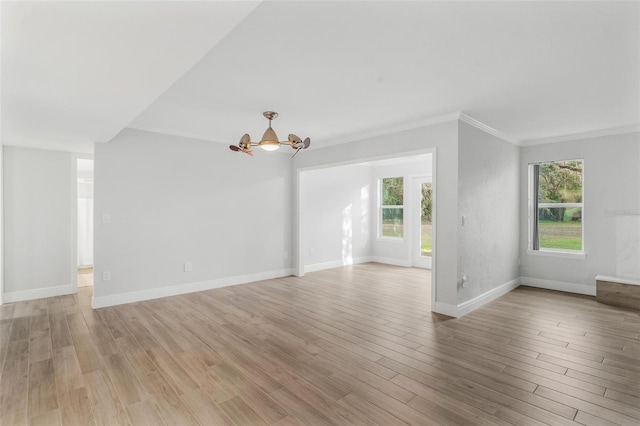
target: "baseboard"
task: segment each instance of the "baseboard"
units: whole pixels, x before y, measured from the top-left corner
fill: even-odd
[[[624,277],[616,276],[602,275],[598,275],[595,277],[595,281],[605,281],[615,283],[632,285],[636,285],[640,286],[640,278]]]
[[[400,259],[375,256],[363,256],[365,257],[354,258],[350,264],[359,264],[373,262],[397,266],[407,267],[411,267],[413,264],[405,259]],[[313,264],[304,266],[304,272],[306,273],[346,266],[349,266],[341,260],[333,261]]]
[[[19,291],[4,293],[2,299],[3,303],[11,303],[58,296],[73,294],[74,290],[73,286],[71,284],[67,285]]]
[[[350,262],[352,263],[345,264],[345,262],[341,260],[325,262],[307,265],[304,266],[304,273],[313,272],[322,270],[336,268],[350,265],[355,264],[360,264],[370,262],[372,261],[372,258],[368,256],[365,257],[355,258]]]
[[[379,263],[397,266],[407,267],[411,267],[412,265],[411,261],[404,259],[391,258],[376,256],[372,256],[369,261]]]
[[[441,302],[434,302],[432,308],[432,312],[452,317],[458,317],[457,310],[457,306],[443,303]]]
[[[435,302],[432,308],[432,312],[457,318],[469,313],[478,308],[517,288],[520,284],[520,279],[516,278],[484,293],[470,300],[457,305],[453,305],[439,302]]]
[[[594,296],[596,295],[596,290],[595,283],[593,286],[580,284],[571,283],[541,279],[529,277],[520,277],[520,284],[526,286],[572,293]]]
[[[176,285],[106,296],[92,297],[92,308],[99,308],[142,301],[208,290],[270,279],[283,277],[292,275],[292,269],[284,269],[251,274],[217,279]]]
[[[521,284],[520,278],[512,280],[486,292],[472,299],[457,305],[457,316],[460,317],[486,304],[515,289]]]

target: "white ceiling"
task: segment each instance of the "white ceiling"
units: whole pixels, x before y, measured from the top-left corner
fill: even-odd
[[[213,2],[2,3],[2,136],[5,144],[107,141],[125,126],[234,144],[245,131],[258,140],[267,124],[261,113],[269,108],[281,114],[272,125],[282,140],[291,132],[312,138],[314,148],[344,142],[353,137],[460,111],[520,142],[614,128],[638,126],[640,113],[640,2],[299,2],[271,1],[259,3]]]
[[[67,146],[82,150],[82,146],[88,142],[108,142],[190,68],[245,17],[259,2],[52,2],[3,2],[1,3],[2,43],[2,140],[4,144],[63,148]]]

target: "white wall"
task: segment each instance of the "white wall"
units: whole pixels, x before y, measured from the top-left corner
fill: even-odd
[[[599,274],[640,277],[640,175],[640,133],[630,133],[625,135],[606,136],[587,139],[526,147],[522,148],[520,170],[520,238],[521,274],[524,284],[533,285],[588,294],[595,294],[595,276]],[[527,165],[532,163],[576,158],[584,158],[583,218],[585,259],[577,259],[527,254],[528,233],[527,222],[527,196],[528,192]],[[625,211],[629,214],[610,214],[617,211]]]
[[[321,148],[321,143],[314,142],[312,155],[298,155],[294,160],[294,167],[299,171],[337,164],[354,163],[386,157],[402,156],[421,150],[435,148],[436,174],[437,187],[436,222],[437,253],[435,258],[437,289],[434,306],[435,311],[445,311],[438,306],[457,306],[457,289],[456,285],[457,267],[457,238],[458,180],[458,124],[456,120],[425,127],[374,137],[337,146]]]
[[[73,186],[75,166],[72,153],[4,146],[4,293],[4,302],[30,299],[71,293],[73,284],[76,278],[72,268],[75,261],[75,234],[73,218],[73,209],[75,205]]]
[[[404,210],[403,214],[404,238],[400,239],[378,238],[378,211],[375,212],[372,234],[374,238],[372,245],[372,256],[384,262],[405,266],[412,266],[412,255],[411,251],[415,241],[413,217],[411,210],[415,203],[414,196],[412,192],[412,177],[422,176],[431,178],[432,172],[432,155],[421,155],[414,161],[404,161],[394,164],[373,165],[373,181],[372,186],[374,193],[374,209],[378,209],[377,200],[378,182],[381,178],[392,177],[403,177],[404,189]]]
[[[371,167],[362,165],[350,165],[307,171],[302,177],[301,224],[305,238],[304,245],[301,251],[306,272],[356,263],[367,260],[371,253],[372,223],[376,213],[372,211],[372,206]]]
[[[414,241],[412,219],[410,213],[413,200],[411,196],[411,177],[418,176],[431,177],[431,155],[425,154],[357,164],[310,170],[301,174],[301,223],[304,239],[301,251],[304,260],[305,272],[373,260],[379,262],[411,267],[411,245]],[[378,180],[384,177],[405,177],[405,237],[401,239],[378,238]]]
[[[4,233],[4,204],[3,200],[4,196],[3,179],[4,171],[3,161],[4,153],[4,148],[0,139],[0,306],[4,301]],[[1,130],[0,133],[1,136]]]
[[[463,122],[459,126],[458,175],[458,263],[459,305],[504,286],[505,292],[517,286],[519,271],[518,263],[520,230],[519,203],[520,180],[519,165],[519,147],[500,139]],[[467,288],[462,288],[460,284],[464,275],[468,276],[469,284]],[[465,216],[465,225],[462,227],[462,216]]]
[[[291,160],[288,155],[255,151],[254,157],[230,151],[226,145],[148,132],[126,129],[109,143],[95,145],[95,163],[94,306],[102,306],[169,295],[290,274],[291,260],[282,258],[284,250],[291,254],[292,202]],[[192,263],[192,272],[184,272],[183,264],[188,261]],[[111,273],[111,281],[102,280],[105,270]],[[103,223],[103,214],[110,214],[110,223]]]

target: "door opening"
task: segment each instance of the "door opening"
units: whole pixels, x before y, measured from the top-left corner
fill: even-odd
[[[430,289],[431,310],[436,302],[438,253],[437,222],[437,190],[438,186],[436,168],[436,147],[399,154],[359,159],[324,164],[296,169],[295,185],[296,203],[295,219],[297,223],[294,249],[294,275],[303,277],[306,273],[343,265],[339,251],[334,248],[344,247],[344,242],[352,242],[351,235],[345,229],[353,231],[356,220],[362,225],[358,229],[369,235],[362,246],[366,254],[362,259],[395,265],[421,267],[427,270],[425,275],[430,277],[426,283]],[[339,190],[355,196],[354,200],[359,201],[369,200],[367,214],[363,210],[354,214],[355,210],[351,209],[351,221],[344,221],[345,217],[349,220],[349,211],[340,212],[346,216],[338,215],[343,221],[331,229],[340,230],[330,235],[317,227],[318,220],[311,218],[308,212],[325,211],[315,206],[335,202],[335,191],[319,190],[310,195],[310,172],[326,170],[328,172],[336,167],[354,165],[372,167],[368,190],[349,179],[349,183],[355,186],[352,191],[340,185]],[[388,239],[377,237],[380,223],[376,218],[378,211],[376,188],[379,178],[385,176],[403,176],[404,182],[404,225],[404,238]],[[419,178],[430,184],[431,207],[430,216],[425,217],[425,250],[430,252],[431,256],[421,256],[422,236],[419,192],[414,192],[415,182]],[[336,252],[331,260],[313,261],[312,257],[317,255],[318,244],[323,244]],[[375,169],[384,165],[385,173]],[[329,179],[319,179],[318,182],[325,184]],[[333,238],[337,244],[326,243]],[[330,178],[335,176],[330,172]]]
[[[414,216],[414,230],[415,242],[412,248],[413,265],[416,267],[431,269],[432,265],[433,251],[433,225],[432,221],[433,193],[432,181],[430,177],[420,177],[413,180],[413,186],[412,190],[416,201],[413,206]]]
[[[93,286],[93,206],[94,162],[90,159],[77,159],[77,257],[78,287],[88,287]]]

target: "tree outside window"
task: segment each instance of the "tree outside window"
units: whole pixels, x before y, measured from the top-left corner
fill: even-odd
[[[404,205],[403,190],[403,177],[393,177],[391,178],[385,178],[381,179],[381,190],[380,225],[379,235],[382,237],[403,238],[403,210]]]
[[[530,248],[534,250],[569,251],[583,251],[583,160],[570,160],[532,164],[532,191],[533,199],[531,217],[532,240]]]

